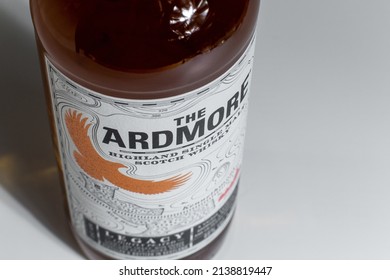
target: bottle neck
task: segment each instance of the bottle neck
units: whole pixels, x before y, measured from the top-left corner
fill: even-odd
[[[260,0],[244,0],[246,11],[234,20],[231,14],[235,12],[237,1],[233,0],[219,0],[209,1],[209,13],[213,16],[211,24],[194,33],[190,39],[171,41],[166,39],[163,45],[159,45],[158,36],[146,36],[144,46],[136,45],[136,40],[121,41],[128,31],[126,22],[130,20],[131,16],[129,9],[125,9],[124,3],[137,1],[130,1],[120,0],[103,2],[111,2],[116,11],[98,9],[96,3],[103,0],[84,1],[76,0],[37,0],[31,2],[31,6],[41,57],[47,56],[54,65],[70,78],[81,85],[94,91],[113,96],[127,98],[140,98],[145,99],[172,96],[193,90],[200,87],[217,78],[228,70],[241,55],[249,44],[255,30]],[[87,31],[90,40],[101,40],[102,45],[96,44],[95,49],[86,56],[81,48],[76,52],[76,29],[86,17],[92,20],[83,24]],[[144,66],[138,69],[127,65],[135,56]],[[94,20],[94,16],[102,14],[103,18]],[[108,39],[105,34],[105,30],[110,31]],[[183,57],[181,51],[191,54]],[[154,61],[160,62],[161,67],[156,66]],[[104,62],[104,58],[107,63],[111,63],[109,68]],[[225,27],[230,23],[234,24],[229,28]],[[152,29],[149,34],[155,34]],[[103,62],[97,60],[102,58]]]
[[[118,70],[136,73],[142,72],[159,71],[166,67],[170,67],[184,62],[199,54],[206,52],[216,47],[229,37],[239,26],[247,11],[248,1],[234,1],[218,0],[214,1],[202,0],[172,0],[168,1],[154,0],[144,0],[110,1],[97,0],[91,9],[84,8],[83,16],[78,21],[75,32],[75,46],[76,52],[106,67]]]

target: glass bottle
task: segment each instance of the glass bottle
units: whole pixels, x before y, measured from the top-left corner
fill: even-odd
[[[211,258],[219,247],[234,214],[241,164],[250,78],[252,71],[256,22],[261,0],[29,0],[34,25],[55,149],[72,228],[75,236],[87,257],[95,259],[162,259]]]

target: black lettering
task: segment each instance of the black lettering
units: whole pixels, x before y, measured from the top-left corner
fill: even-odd
[[[125,148],[125,145],[118,131],[118,130],[106,127],[102,127],[107,131],[106,133],[103,140],[103,143],[108,144],[111,142],[117,143],[121,148]]]
[[[186,116],[186,123],[189,123],[195,120],[196,120],[196,114],[195,112],[191,114]]]
[[[244,101],[243,100],[246,96],[248,92],[249,79],[251,72],[249,72],[241,86],[241,95],[240,102]]]
[[[208,120],[208,130],[210,130],[210,131],[214,129],[223,121],[224,113],[224,107],[220,107],[220,108],[216,110],[216,111],[212,113]],[[219,117],[216,123],[214,122],[214,118],[217,113],[219,116]]]
[[[198,111],[198,119],[199,119],[205,116],[206,110],[206,108],[204,108]]]
[[[227,104],[227,118],[231,115],[232,111],[232,109],[235,110],[238,108],[239,104],[239,92],[235,92],[237,93],[231,98],[229,100]]]
[[[194,140],[196,136],[200,137],[204,135],[205,131],[205,119],[200,119],[202,120],[197,121],[194,126],[191,133],[188,126],[181,127],[177,128],[177,143],[178,145],[183,144],[185,138],[187,142]]]
[[[136,145],[137,143],[141,144],[141,148],[144,149],[149,149],[149,145],[147,141],[146,140],[148,139],[148,135],[147,133],[139,132],[129,132],[129,148],[132,149],[136,149]]]
[[[153,132],[152,135],[153,148],[155,149],[167,147],[171,145],[173,141],[173,133],[170,131],[156,131],[158,132]],[[162,137],[160,136],[164,136],[165,139],[161,139]],[[165,140],[165,144],[163,141]]]
[[[183,117],[179,117],[181,118],[177,118],[173,120],[176,121],[176,125],[178,126],[181,125],[181,120],[185,118]]]

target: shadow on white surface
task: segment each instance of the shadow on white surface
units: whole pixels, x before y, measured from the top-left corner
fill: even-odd
[[[0,66],[1,101],[0,106],[0,187],[6,190],[23,207],[14,211],[19,211],[24,208],[53,234],[54,238],[58,238],[74,250],[79,250],[67,224],[63,197],[51,142],[38,60],[34,36],[0,8]],[[8,233],[12,234],[14,221],[10,220],[6,222],[9,228]],[[7,257],[4,251],[1,257]],[[8,201],[1,201],[6,205]],[[42,250],[46,249],[43,243]],[[24,252],[20,252],[22,258]]]

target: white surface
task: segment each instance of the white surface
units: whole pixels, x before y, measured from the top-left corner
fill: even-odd
[[[263,0],[261,6],[245,159],[237,213],[224,246],[218,254],[216,259],[390,259],[390,35],[390,2],[386,0],[357,1],[337,0]],[[69,231],[62,206],[58,176],[51,145],[37,57],[27,0],[1,0],[0,5],[0,83],[1,87],[0,120],[0,259],[78,259],[83,258]]]

